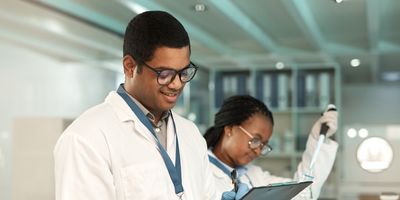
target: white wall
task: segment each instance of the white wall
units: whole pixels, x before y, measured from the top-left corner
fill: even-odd
[[[14,118],[24,116],[59,117],[74,118],[87,108],[99,103],[103,101],[108,92],[116,88],[115,82],[118,73],[93,66],[86,66],[82,64],[74,64],[62,62],[40,54],[33,51],[21,48],[10,44],[6,44],[2,42],[0,46],[0,90],[1,94],[0,99],[0,154],[3,153],[0,157],[0,199],[5,200],[11,199],[10,194],[10,176],[12,168],[11,163],[12,156],[10,152],[12,140],[12,134],[11,125]]]
[[[356,199],[359,194],[372,194],[376,195],[384,191],[388,191],[399,192],[400,183],[398,171],[400,153],[398,152],[400,141],[400,132],[388,134],[386,129],[387,125],[400,125],[400,85],[345,85],[342,89],[342,107],[340,115],[342,118],[342,135],[341,148],[343,155],[337,158],[341,159],[341,182],[337,184],[340,186],[340,199]],[[391,144],[394,151],[394,156],[393,161],[389,168],[377,174],[369,173],[362,170],[358,163],[356,155],[357,148],[364,139],[358,136],[351,138],[347,136],[346,131],[350,128],[360,129],[360,127],[365,128],[369,131],[368,136],[376,136],[384,138]],[[379,127],[379,131],[375,130]]]
[[[393,123],[400,124],[400,85],[345,85],[342,89],[342,112],[341,114],[344,124],[366,123],[367,124],[389,124]]]

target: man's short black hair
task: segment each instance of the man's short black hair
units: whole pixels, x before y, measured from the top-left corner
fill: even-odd
[[[152,60],[155,50],[160,47],[181,48],[187,46],[190,48],[190,42],[188,34],[182,24],[177,19],[167,12],[161,11],[147,11],[135,16],[129,23],[126,29],[124,38],[123,53],[124,56],[131,55],[140,66],[145,62]]]

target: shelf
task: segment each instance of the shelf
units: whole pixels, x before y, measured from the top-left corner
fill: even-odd
[[[290,108],[283,110],[274,109],[270,109],[271,111],[274,115],[277,114],[286,114],[291,115],[293,112],[294,111]]]
[[[271,111],[275,114],[291,114],[295,113],[314,114],[321,114],[324,110],[326,108],[312,107],[306,107],[302,108],[296,107],[292,107],[294,108],[289,108],[282,110],[274,108],[271,108]]]
[[[322,113],[324,110],[324,108],[316,107],[296,107],[298,108],[294,108],[292,112],[298,113],[311,114],[318,113]]]
[[[260,156],[260,158],[266,158],[264,159],[273,158],[289,158],[287,159],[293,158],[297,158],[302,156],[302,152],[295,152],[291,153],[283,152],[274,152],[272,151],[271,153],[265,156]]]

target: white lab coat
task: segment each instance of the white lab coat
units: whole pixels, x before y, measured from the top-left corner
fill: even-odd
[[[247,184],[250,187],[264,186],[273,183],[286,182],[295,180],[299,180],[298,177],[303,177],[303,174],[307,171],[317,144],[317,140],[312,137],[309,137],[307,142],[306,149],[302,156],[302,161],[299,165],[293,179],[280,177],[271,175],[268,171],[263,171],[262,168],[251,163],[245,166],[247,169],[247,174],[240,177],[240,181]],[[309,189],[306,189],[301,193],[293,199],[317,199],[318,198],[323,184],[326,180],[333,166],[336,155],[338,144],[332,140],[327,139],[326,143],[323,144],[314,167],[313,177],[314,176],[312,187],[312,198],[311,197],[311,193]],[[211,163],[214,177],[216,181],[215,183],[218,191],[217,194],[221,194],[225,191],[233,190],[232,179],[217,167]]]
[[[153,136],[134,114],[122,98],[115,92],[110,92],[105,102],[90,109],[77,118],[65,131],[57,142],[54,152],[55,164],[56,192],[56,200],[161,200],[171,200],[180,199],[175,195],[174,187],[162,158],[156,147]],[[182,176],[184,191],[183,199],[190,200],[222,199],[216,197],[214,183],[207,154],[206,144],[197,127],[190,121],[183,118],[177,114],[173,113],[177,130],[181,158]],[[167,152],[175,164],[175,139],[172,121],[170,117],[168,123]]]

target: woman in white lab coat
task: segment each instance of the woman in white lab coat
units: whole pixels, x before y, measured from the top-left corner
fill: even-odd
[[[255,159],[261,155],[266,155],[273,149],[267,144],[272,135],[274,122],[272,113],[264,103],[248,95],[241,95],[231,97],[224,101],[222,106],[215,116],[214,125],[208,129],[204,135],[209,151],[209,158],[211,162],[213,173],[219,193],[233,189],[233,186],[230,172],[236,169],[240,182],[247,184],[249,188],[259,186],[264,186],[273,183],[286,182],[296,180],[302,180],[303,176],[309,168],[310,162],[317,143],[320,128],[322,123],[326,123],[329,128],[327,134],[327,138],[322,146],[316,162],[314,168],[313,174],[314,178],[310,189],[306,189],[302,193],[295,197],[295,199],[317,199],[320,193],[321,187],[326,180],[332,168],[335,159],[338,143],[328,138],[336,132],[337,126],[337,111],[325,112],[323,115],[313,126],[306,145],[306,149],[302,157],[302,162],[299,164],[296,172],[292,178],[275,176],[255,165],[250,163]]]

